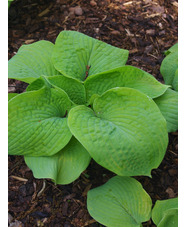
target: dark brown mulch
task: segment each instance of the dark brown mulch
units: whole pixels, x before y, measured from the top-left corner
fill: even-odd
[[[72,1],[68,0],[26,0],[28,1],[15,0],[9,9],[9,45],[8,50],[10,58],[14,55],[22,44],[27,44],[44,39],[54,42],[60,31],[65,30],[74,30],[82,32],[92,37],[99,39],[115,46],[130,50],[130,55],[127,64],[136,66],[154,75],[159,81],[164,82],[160,73],[160,65],[164,56],[163,51],[167,49],[177,42],[177,1],[173,0],[163,1],[165,0],[138,0],[134,1],[126,0],[106,0],[98,1],[76,0]],[[49,180],[35,179],[30,171],[25,164],[23,158],[18,156],[9,156],[9,213],[12,224],[17,220],[17,226],[31,227],[35,226],[66,227],[101,226],[88,215],[86,204],[86,194],[89,189],[103,184],[114,175],[92,161],[90,165],[84,173],[76,181],[69,185],[55,185]],[[165,199],[177,197],[178,177],[177,178],[178,154],[178,132],[169,134],[169,145],[164,159],[159,168],[152,171],[152,178],[144,177],[136,177],[151,196],[153,203],[158,199]],[[28,84],[13,80],[9,80],[9,92],[23,92]],[[81,10],[75,14],[73,12],[73,7],[80,6]],[[143,226],[154,226],[150,221]]]

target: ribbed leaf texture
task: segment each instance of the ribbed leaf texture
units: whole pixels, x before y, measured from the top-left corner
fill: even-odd
[[[48,82],[52,85],[60,88],[66,92],[71,100],[75,103],[78,104],[85,104],[86,102],[86,94],[84,86],[81,82],[73,78],[70,78],[65,76],[59,75],[60,76],[55,76],[47,77]]]
[[[55,89],[43,88],[36,91],[32,91],[20,94],[13,98],[9,102],[9,154],[15,155],[49,156],[56,153],[62,149],[69,141],[72,136],[67,125],[66,111],[70,109],[71,105],[71,102],[66,94],[60,89]]]
[[[37,157],[25,156],[25,161],[28,166],[33,172],[35,178],[49,178],[53,180],[56,184],[67,184],[71,183],[78,178],[81,173],[86,169],[89,164],[90,160],[90,156],[83,146],[73,137],[70,141],[61,151],[56,154],[52,156],[44,157]]]
[[[47,76],[58,75],[60,74],[54,67],[51,61],[51,56],[53,51],[54,45],[54,44],[48,41],[41,40],[43,41],[34,42],[36,43],[26,45],[22,45],[15,56],[14,56],[9,60],[8,69],[8,77],[14,79],[20,80],[29,83],[33,82],[36,79],[43,75]]]
[[[166,126],[166,122],[153,100],[144,94],[132,88],[113,88],[103,94],[102,96],[95,99],[93,105],[93,110],[85,106],[78,106],[71,109],[68,116],[68,124],[72,133],[81,143],[85,147],[92,157],[97,163],[119,175],[125,176],[146,175],[150,175],[152,169],[158,167],[164,156],[168,142],[168,135]]]
[[[160,96],[167,90],[168,86],[163,84],[159,82],[150,74],[142,70],[132,66],[124,66],[113,70],[93,76],[88,77],[84,84],[86,89],[87,94],[87,98],[88,100],[95,94],[101,95],[106,91],[112,88],[117,87],[127,87],[136,89],[153,98]]]
[[[86,77],[91,75],[96,74],[125,65],[126,61],[127,61],[129,52],[126,50],[115,47],[98,40],[90,37],[78,32],[72,31],[62,31],[58,36],[56,40],[53,54],[52,58],[55,68],[60,72],[66,76],[75,78],[79,80],[84,81]]]

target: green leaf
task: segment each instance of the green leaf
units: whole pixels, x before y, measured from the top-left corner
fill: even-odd
[[[170,54],[170,53],[177,52],[178,52],[178,43],[175,44],[170,48],[166,51],[165,50],[165,54],[166,56]]]
[[[40,89],[45,86],[46,87],[50,87],[48,88],[54,87],[62,89],[69,97],[72,101],[73,103],[78,104],[85,104],[86,102],[86,94],[84,86],[81,82],[75,79],[67,77],[62,75],[57,75],[59,76],[54,76],[48,77],[42,76],[41,78],[37,79],[30,84],[27,88],[27,91],[31,91]]]
[[[97,163],[119,175],[128,176],[145,175],[149,176],[152,169],[158,167],[164,156],[168,142],[168,135],[166,126],[166,122],[159,109],[152,99],[148,97],[144,94],[132,88],[114,88],[104,93],[102,96],[95,99],[93,105],[93,110],[84,106],[78,106],[70,110],[68,117],[68,124],[72,133],[81,143],[85,147],[92,157]]]
[[[29,83],[33,82],[34,80],[38,78],[42,75],[49,76],[55,75],[59,75],[60,73],[56,71],[54,67],[51,62],[51,57],[54,46],[54,44],[48,41],[46,41],[42,40],[28,45],[25,45],[21,46],[16,55],[12,57],[9,61],[8,70],[9,74],[9,78],[11,78],[23,81]]]
[[[14,97],[18,95],[18,93],[8,93],[8,101]]]
[[[86,94],[84,86],[81,82],[75,79],[60,75],[59,76],[55,76],[49,77],[46,78],[49,83],[54,86],[56,86],[60,88],[66,92],[71,100],[75,103],[78,104],[85,104],[86,102]]]
[[[169,132],[173,132],[177,131],[178,127],[178,93],[175,91],[171,89],[168,89],[163,95],[155,99],[154,98],[155,103],[156,103],[165,119],[166,119],[167,123],[167,131]]]
[[[172,85],[172,83],[174,79],[175,73],[178,68],[178,52],[174,52],[165,57],[163,61],[162,62],[160,69],[160,71],[164,79],[165,83],[165,84],[170,85]]]
[[[37,91],[32,91],[23,93],[15,97],[9,101],[9,154],[14,155],[21,155],[44,156],[49,156],[54,154],[61,150],[69,141],[72,136],[68,128],[67,123],[67,118],[64,117],[71,106],[71,103],[67,95],[60,89],[54,89],[44,88]]]
[[[52,58],[55,68],[65,76],[72,77],[82,81],[87,77],[87,72],[90,77],[90,75],[97,74],[117,67],[124,66],[128,58],[128,50],[121,49],[110,45],[96,39],[90,37],[78,32],[74,31],[62,31],[57,38],[56,41]],[[90,69],[88,70],[87,66],[90,66]]]
[[[175,73],[174,80],[173,78],[172,86],[175,91],[178,91],[178,68]]]
[[[151,216],[151,210],[152,202],[150,197],[145,191],[142,186],[138,181],[134,179],[129,177],[124,177],[116,176],[111,178],[107,183],[101,186],[91,190],[88,192],[87,203],[87,207],[90,214],[94,219],[108,227],[140,227],[142,222],[148,221]]]
[[[152,98],[154,98],[160,96],[167,90],[168,86],[162,84],[156,80],[153,76],[146,72],[142,70],[132,66],[125,66],[110,71],[93,76],[88,77],[84,84],[85,84],[85,88],[87,93],[87,97],[88,101],[90,99],[92,95],[97,94],[101,95],[106,91],[112,88],[117,87],[128,87],[136,89],[144,93]]]
[[[52,156],[46,157],[33,157],[25,156],[25,161],[28,166],[33,172],[35,178],[49,178],[53,180],[56,184],[67,184],[71,183],[79,177],[82,172],[86,169],[90,162],[90,156],[83,146],[73,137],[70,141],[61,151],[56,154]]]
[[[155,205],[152,211],[152,219],[155,224],[159,227],[177,227],[178,225],[178,198],[174,198],[172,199],[165,200],[159,201],[161,200],[156,201]]]

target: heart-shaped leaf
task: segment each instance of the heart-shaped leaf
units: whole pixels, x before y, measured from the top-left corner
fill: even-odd
[[[53,179],[56,184],[67,184],[71,183],[79,177],[82,172],[86,169],[89,164],[90,160],[91,159],[89,154],[81,144],[73,137],[70,141],[61,151],[56,154],[52,156],[44,157],[33,157],[25,156],[25,161],[28,166],[33,172],[35,178],[48,178]]]
[[[87,99],[90,100],[91,96],[95,94],[97,94],[101,95],[106,91],[112,88],[117,87],[128,87],[136,89],[144,93],[152,98],[154,98],[160,96],[167,90],[168,86],[162,84],[156,80],[153,76],[146,72],[142,70],[132,66],[124,66],[119,68],[118,68],[107,72],[96,75],[95,75],[88,77],[84,84],[85,84],[85,88],[87,93]]]
[[[144,94],[132,88],[114,88],[104,93],[102,96],[95,99],[93,105],[93,110],[84,106],[78,106],[71,109],[68,116],[68,124],[72,133],[82,144],[87,150],[91,156],[97,163],[119,175],[128,176],[145,175],[149,176],[152,169],[158,167],[164,156],[168,142],[168,135],[166,126],[166,122],[153,100]]]
[[[9,78],[11,78],[23,81],[29,83],[33,82],[34,80],[38,78],[42,75],[49,76],[55,75],[59,75],[60,73],[56,71],[54,67],[51,62],[51,57],[54,46],[54,44],[48,41],[46,41],[42,40],[28,45],[25,45],[21,46],[16,55],[12,57],[9,61],[8,68]]]
[[[154,98],[155,103],[156,103],[165,119],[166,119],[167,123],[167,131],[170,132],[175,132],[178,128],[178,93],[175,91],[171,89],[168,89],[163,95],[155,99]]]
[[[100,73],[117,67],[124,66],[128,58],[128,50],[121,49],[110,45],[96,39],[90,37],[78,32],[74,31],[62,31],[57,38],[56,41],[52,58],[55,68],[65,76],[72,77],[82,81],[86,79],[86,77],[91,75]]]
[[[67,94],[60,89],[56,89],[42,88],[42,89],[35,91],[26,92],[18,95],[9,101],[9,154],[16,155],[48,156],[52,155],[56,153],[62,149],[69,141],[72,136],[68,128],[67,123],[67,119],[63,116],[65,116],[67,110],[69,110],[71,106],[71,102],[68,97]]]
[[[172,199],[164,200],[160,200],[156,201],[155,205],[152,211],[152,219],[155,224],[159,227],[177,227],[178,225],[178,198],[174,198]]]
[[[142,186],[138,181],[134,179],[129,177],[124,177],[116,176],[111,178],[107,183],[101,186],[91,190],[88,192],[87,203],[88,210],[90,214],[94,219],[108,227],[140,227],[142,222],[148,221],[151,216],[151,210],[152,202],[150,197],[145,191]]]

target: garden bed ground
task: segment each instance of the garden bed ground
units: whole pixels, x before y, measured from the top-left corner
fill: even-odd
[[[173,0],[132,0],[104,0],[100,1],[96,0],[92,1],[82,0],[29,0],[25,1],[15,0],[9,9],[9,45],[8,50],[10,59],[22,44],[27,44],[44,39],[54,42],[59,32],[65,29],[79,31],[118,47],[130,50],[129,61],[126,63],[131,65],[136,66],[154,75],[159,81],[164,82],[160,73],[160,65],[164,57],[163,52],[177,42],[177,5],[177,1]],[[15,156],[9,156],[9,215],[11,226],[20,226],[31,227],[35,226],[64,227],[78,227],[89,226],[91,227],[102,226],[89,216],[86,206],[86,194],[89,189],[103,184],[114,175],[113,174],[92,161],[86,171],[73,183],[69,185],[54,185],[51,180],[35,179],[32,173],[25,164],[23,157]],[[169,145],[164,159],[159,168],[152,171],[152,178],[146,177],[135,177],[142,183],[144,188],[151,196],[153,203],[157,200],[172,198],[177,197],[178,181],[177,173],[178,159],[178,133],[169,133]],[[9,92],[23,92],[28,84],[13,80],[9,80]],[[143,226],[154,226],[150,221]],[[73,10],[77,5],[80,9]]]

